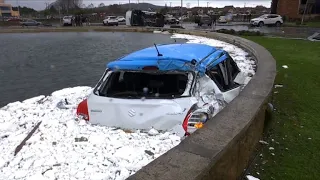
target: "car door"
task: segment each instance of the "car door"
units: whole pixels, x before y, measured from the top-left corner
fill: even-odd
[[[211,67],[208,69],[207,74],[217,85],[222,93],[224,98],[227,103],[231,102],[240,92],[241,88],[240,84],[234,82],[235,77],[236,78],[240,71],[236,64],[229,55],[228,58],[215,66]]]
[[[274,22],[273,22],[275,18],[274,17],[273,15],[268,15],[266,19],[265,20],[265,24],[268,25],[276,23]]]

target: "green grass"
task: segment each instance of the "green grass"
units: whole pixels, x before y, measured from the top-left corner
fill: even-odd
[[[320,42],[315,42],[300,40],[295,40],[261,37],[245,37],[263,46],[270,51],[276,60],[277,66],[277,75],[275,84],[283,84],[283,88],[278,88],[274,89],[273,103],[275,110],[273,119],[269,122],[267,131],[264,138],[270,145],[264,145],[261,151],[258,155],[249,169],[249,173],[264,180],[274,179],[285,180],[304,180],[308,179],[313,180],[320,179]],[[288,69],[282,68],[282,65],[288,65]],[[274,147],[274,150],[269,150],[269,147]],[[261,153],[263,157],[259,157]]]

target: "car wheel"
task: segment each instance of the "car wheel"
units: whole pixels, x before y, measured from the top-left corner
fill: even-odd
[[[259,28],[260,27],[263,27],[264,25],[264,21],[263,23],[262,21],[258,23]]]
[[[275,24],[276,28],[277,27],[281,26],[281,24],[278,20]]]

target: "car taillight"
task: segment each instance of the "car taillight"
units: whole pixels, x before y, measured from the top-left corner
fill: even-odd
[[[83,119],[88,121],[89,120],[89,116],[88,109],[87,99],[84,100],[78,105],[76,114],[80,117],[83,118]]]
[[[182,126],[186,133],[185,135],[187,136],[191,133],[198,129],[202,128],[204,124],[208,119],[208,115],[206,113],[202,112],[194,112],[190,109],[187,114],[183,122]]]

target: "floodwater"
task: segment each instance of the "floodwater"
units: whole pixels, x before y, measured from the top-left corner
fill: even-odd
[[[10,102],[19,101],[39,95],[48,95],[53,91],[68,87],[81,86],[94,86],[102,75],[106,67],[106,63],[134,51],[151,46],[155,43],[159,44],[166,43],[172,43],[176,42],[167,35],[147,33],[93,32],[69,33],[52,33],[0,34],[0,103],[0,108]],[[185,42],[185,40],[177,40],[177,42]]]

